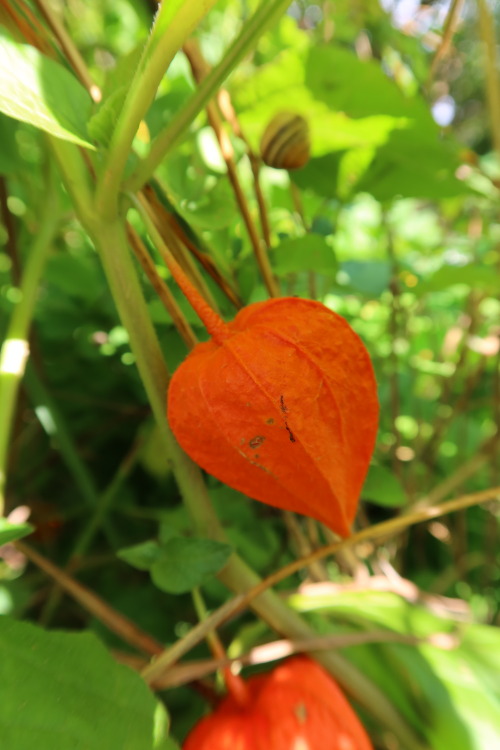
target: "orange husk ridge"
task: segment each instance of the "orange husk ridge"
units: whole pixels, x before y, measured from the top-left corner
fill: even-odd
[[[362,725],[342,692],[336,683],[321,666],[306,656],[297,656],[284,662],[268,673],[252,677],[245,681],[247,696],[243,703],[240,697],[230,694],[224,698],[212,714],[202,719],[189,734],[183,746],[183,750],[311,750],[374,750]]]
[[[205,470],[229,486],[259,501],[316,518],[344,537],[348,537],[374,446],[378,420],[378,405],[375,380],[369,356],[362,342],[344,319],[318,302],[296,298],[279,298],[249,305],[227,324],[207,305],[174,261],[170,271],[211,335],[209,342],[197,345],[173,375],[168,392],[168,419],[175,436],[186,453]]]

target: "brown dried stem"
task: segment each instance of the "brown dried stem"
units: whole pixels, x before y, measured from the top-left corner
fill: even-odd
[[[184,315],[172,293],[157,271],[154,263],[146,248],[137,233],[129,223],[127,226],[127,237],[136,257],[165,308],[171,317],[179,333],[190,350],[195,347],[198,342],[196,335]]]
[[[428,88],[433,80],[438,65],[443,58],[448,54],[454,34],[457,28],[461,11],[464,4],[464,0],[452,0],[446,18],[440,43],[435,53],[431,63],[426,85]]]
[[[88,70],[85,62],[78,49],[51,6],[47,0],[34,0],[35,4],[51,30],[66,58],[80,80],[95,102],[101,102],[101,92],[98,86],[94,82]]]
[[[252,246],[255,257],[264,283],[270,296],[275,297],[280,295],[279,287],[272,271],[267,253],[259,237],[249,209],[247,200],[240,183],[234,159],[234,151],[229,137],[223,126],[221,115],[215,103],[211,101],[207,106],[207,117],[219,143],[221,153],[226,165],[228,177],[231,185]],[[190,40],[183,48],[191,66],[195,81],[200,82],[207,74],[207,66],[194,42]]]
[[[217,101],[221,112],[223,116],[232,128],[235,135],[246,144],[247,153],[250,163],[254,180],[254,191],[258,205],[260,221],[264,240],[269,249],[271,246],[271,231],[266,202],[262,190],[260,182],[260,171],[261,161],[259,157],[253,150],[248,140],[243,132],[230,98],[229,92],[222,88],[217,95]]]
[[[126,617],[111,607],[100,597],[77,581],[25,543],[16,541],[15,546],[33,563],[51,577],[54,581],[80,604],[86,610],[97,618],[110,630],[120,637],[125,642],[142,652],[154,656],[163,652],[163,646],[151,636],[139,628]]]

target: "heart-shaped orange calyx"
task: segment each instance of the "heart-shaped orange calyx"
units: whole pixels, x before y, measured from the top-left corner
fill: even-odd
[[[239,312],[232,322],[215,326],[208,342],[197,345],[173,375],[168,393],[168,419],[178,441],[187,454],[205,470],[226,484],[261,502],[316,518],[344,537],[348,535],[374,446],[378,420],[378,405],[375,379],[369,356],[361,340],[344,319],[320,303],[298,298],[280,298],[250,305]]]

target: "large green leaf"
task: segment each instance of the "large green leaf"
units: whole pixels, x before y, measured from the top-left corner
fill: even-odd
[[[363,61],[350,51],[339,46],[330,45],[313,47],[308,56],[305,81],[315,98],[325,103],[330,109],[343,112],[354,118],[368,118],[381,113],[393,119],[393,124],[377,142],[378,150],[375,158],[356,186],[356,190],[369,192],[382,201],[396,196],[436,198],[457,195],[468,191],[464,184],[455,178],[454,173],[460,162],[458,156],[459,146],[451,141],[443,140],[440,129],[433,119],[428,105],[421,96],[408,97],[384,72],[379,64],[373,60]],[[365,140],[365,147],[371,144]]]
[[[399,117],[394,117],[379,106],[364,117],[352,119],[349,113],[339,108],[331,107],[306,84],[306,55],[294,49],[286,51],[270,63],[258,69],[252,77],[241,82],[237,77],[233,94],[245,133],[256,149],[265,126],[279,111],[293,111],[303,115],[307,119],[311,133],[311,148],[313,156],[320,156],[329,152],[362,147],[383,145],[394,128],[407,128],[408,120],[402,112]],[[343,71],[348,82],[349,71]]]
[[[66,69],[31,46],[18,44],[0,35],[0,111],[11,117],[28,123],[61,139],[73,142],[90,149],[94,148],[87,138],[86,125],[90,112],[91,100],[89,95],[74,76]]]
[[[459,266],[444,265],[431,276],[425,280],[420,282],[416,290],[419,295],[425,293],[445,290],[454,285],[465,285],[469,287],[479,289],[492,295],[496,295],[500,294],[500,277],[495,269],[477,265],[478,264],[470,263],[465,265]]]
[[[359,118],[382,114],[393,117],[404,117],[410,124],[417,123],[422,137],[430,133],[437,136],[440,130],[433,120],[426,102],[420,97],[409,97],[404,94],[394,81],[387,76],[378,62],[371,60],[362,60],[353,52],[343,47],[329,44],[311,47],[306,62],[305,83],[316,98],[322,101],[334,110],[344,112],[351,117]]]
[[[168,720],[163,708],[156,700],[139,676],[127,667],[116,663],[95,636],[89,633],[48,632],[31,624],[16,621],[0,616],[0,683],[2,687],[2,698],[0,702],[0,727],[1,747],[10,750],[98,750],[165,750]]]

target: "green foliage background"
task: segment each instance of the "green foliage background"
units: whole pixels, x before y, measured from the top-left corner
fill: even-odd
[[[489,127],[484,83],[489,74],[475,6],[466,4],[450,50],[431,74],[431,64],[449,5],[419,6],[405,26],[398,21],[399,2],[388,13],[374,0],[315,5],[300,0],[258,42],[225,82],[246,137],[255,151],[267,122],[280,110],[291,108],[308,118],[313,153],[307,166],[291,174],[265,167],[260,174],[272,232],[270,262],[284,294],[317,298],[347,319],[369,348],[377,374],[382,415],[377,450],[362,494],[359,527],[404,514],[424,497],[433,502],[498,485],[500,282],[499,164]],[[23,48],[25,91],[16,82],[19,58],[2,56],[0,148],[2,223],[0,227],[0,336],[4,338],[21,299],[20,281],[40,229],[53,210],[55,222],[40,283],[34,292],[31,355],[18,399],[7,462],[6,513],[27,505],[35,533],[25,541],[61,568],[73,560],[71,574],[162,644],[176,643],[198,619],[189,590],[200,585],[209,610],[227,602],[228,590],[215,576],[228,559],[228,545],[196,535],[152,415],[126,330],[119,316],[98,256],[53,168],[44,132],[86,146],[98,172],[151,23],[152,9],[145,1],[69,3],[59,14],[105,100],[93,105],[60,55],[34,70],[35,50]],[[283,598],[321,635],[383,629],[427,642],[368,644],[345,649],[342,653],[380,688],[419,739],[420,748],[478,750],[494,747],[500,736],[498,502],[413,528],[386,542],[360,545],[352,552],[290,577],[278,586]],[[91,635],[54,634],[16,621],[29,620],[45,628],[93,631],[107,647],[126,653],[131,647],[69,597],[59,596],[48,579],[11,545],[2,548],[0,586],[0,683],[8,686],[10,701],[0,701],[0,730],[7,732],[25,698],[34,724],[45,715],[39,748],[169,748],[182,739],[206,706],[201,696],[215,692],[215,682],[171,688],[154,700],[137,675],[115,664]],[[244,305],[267,297],[213,131],[202,111],[155,172],[164,204],[234,288]],[[323,530],[247,499],[207,476],[210,498],[231,546],[263,577],[328,539]],[[250,0],[219,0],[195,33],[208,64],[216,65],[258,5]],[[196,88],[185,55],[176,54],[145,117],[146,141],[155,137],[189,101]],[[188,350],[141,268],[136,267],[169,370],[184,360]],[[267,623],[247,610],[220,629],[232,657],[276,637]],[[359,702],[355,703],[377,749],[405,746]],[[232,135],[239,177],[258,223],[251,167],[244,142]],[[157,268],[201,341],[207,336],[152,248]],[[91,687],[109,675],[109,719],[102,730],[91,725],[101,699]],[[0,526],[0,545],[31,531],[14,512],[11,525]],[[225,318],[233,317],[236,309],[202,270],[205,283]],[[32,737],[13,729],[6,750],[32,748]],[[125,173],[129,176],[148,146],[139,135]],[[2,49],[13,50],[13,27],[0,15]],[[43,669],[15,656],[30,651],[32,641],[40,650]],[[44,713],[37,701],[53,682],[60,689]],[[58,736],[60,706],[68,713],[69,736]],[[190,658],[208,658],[209,648],[201,642],[189,653]],[[173,739],[166,740],[163,704],[171,715]],[[124,745],[120,732],[134,724],[137,738]],[[73,675],[77,689],[59,684],[58,672]],[[440,125],[439,106],[448,107],[453,119]],[[130,223],[144,236],[140,216],[131,210]],[[323,591],[312,586],[320,577],[335,585]],[[435,635],[447,636],[453,648],[443,649]]]

